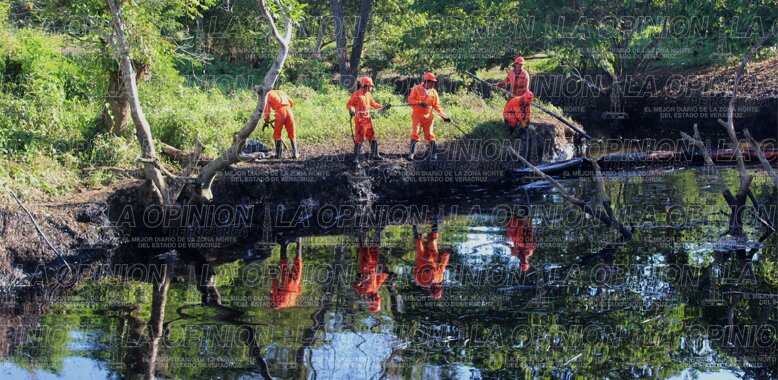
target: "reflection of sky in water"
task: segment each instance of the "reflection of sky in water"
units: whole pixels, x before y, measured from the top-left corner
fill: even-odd
[[[101,337],[105,335],[105,332],[95,331],[91,331],[76,330],[67,332],[70,339],[67,348],[72,351],[95,351],[107,349],[107,346],[98,343]]]
[[[681,374],[668,378],[671,380],[688,380],[692,379],[703,380],[732,380],[739,379],[743,378],[743,373],[739,371],[723,370],[715,372],[700,372],[690,369],[686,369]]]
[[[312,371],[318,378],[333,379],[361,379],[380,378],[386,361],[390,360],[393,348],[397,343],[397,338],[391,335],[368,332],[356,332],[342,331],[343,332],[327,333],[323,344],[310,350],[310,366]]]
[[[466,265],[471,266],[479,266],[491,263],[499,259],[499,261],[506,261],[512,258],[504,228],[490,227],[473,227],[463,234],[466,240],[455,245],[454,250],[459,256],[459,260]]]
[[[7,379],[39,379],[43,380],[50,379],[82,380],[97,379],[104,379],[109,378],[109,373],[102,363],[93,359],[89,358],[73,356],[65,358],[62,364],[61,370],[56,374],[42,370],[35,370],[31,371],[20,367],[12,363],[0,363],[0,378]]]

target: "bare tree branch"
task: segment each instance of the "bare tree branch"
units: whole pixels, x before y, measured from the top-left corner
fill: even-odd
[[[46,243],[52,250],[55,254],[65,265],[69,271],[72,270],[70,265],[49,240],[48,238],[42,230],[40,226],[31,212],[21,201],[15,193],[9,188],[3,184],[3,186],[8,193],[14,198],[17,203],[29,217],[36,230]]]
[[[749,139],[754,146],[759,159],[764,169],[773,181],[778,191],[778,175],[772,167],[770,163],[765,156],[759,144],[751,135],[746,128],[744,131],[745,136]]]
[[[733,144],[737,161],[738,169],[741,175],[740,179],[742,188],[745,182],[750,181],[750,177],[745,172],[745,164],[735,130],[734,125],[734,110],[737,98],[739,84],[746,67],[752,56],[766,41],[778,32],[778,23],[772,27],[770,31],[760,38],[745,55],[736,73],[732,92],[732,96],[728,105],[726,129]]]

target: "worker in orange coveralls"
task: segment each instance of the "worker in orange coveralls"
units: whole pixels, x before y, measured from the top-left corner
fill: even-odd
[[[516,130],[519,126],[523,129],[527,127],[531,120],[531,105],[534,99],[534,94],[530,91],[526,91],[522,96],[518,96],[513,98],[505,105],[503,113],[504,121],[510,130],[511,131]]]
[[[503,88],[510,84],[510,91],[513,96],[520,96],[529,90],[530,80],[529,73],[523,69],[525,61],[523,57],[517,57],[514,61],[514,68],[509,72],[504,80],[496,83],[496,86]]]
[[[281,148],[282,144],[281,135],[282,129],[286,129],[287,135],[291,142],[292,156],[295,159],[299,158],[295,136],[295,126],[294,115],[292,110],[293,106],[293,101],[284,91],[273,89],[268,93],[264,116],[264,124],[263,128],[270,124],[270,109],[272,108],[275,114],[275,120],[273,132],[273,138],[275,142],[275,159],[281,159]]]
[[[529,259],[533,254],[538,245],[534,240],[534,235],[530,216],[520,216],[512,215],[506,223],[507,235],[513,244],[511,247],[511,254],[520,259],[520,268],[522,272],[526,272],[530,268]]]
[[[531,120],[531,105],[534,99],[534,94],[530,91],[525,91],[523,95],[512,98],[505,106],[503,111],[504,123],[508,131],[509,136],[515,133],[518,138],[520,130],[525,143],[525,150],[523,154],[529,154],[529,135],[526,130]]]
[[[354,140],[354,164],[359,164],[359,157],[363,140],[366,139],[370,142],[371,150],[370,159],[377,160],[384,160],[378,151],[378,144],[376,139],[370,114],[370,109],[379,109],[386,110],[390,108],[390,105],[383,106],[373,100],[371,92],[373,85],[372,79],[368,77],[361,77],[358,83],[359,87],[351,96],[346,106],[354,122],[355,131]]]
[[[416,265],[413,271],[414,278],[419,285],[428,289],[430,296],[436,299],[440,299],[443,294],[443,283],[445,271],[448,264],[450,255],[446,253],[439,254],[437,240],[438,242],[438,228],[437,224],[433,224],[432,231],[427,234],[426,244],[416,225],[413,225],[413,231],[416,249]]]
[[[368,311],[374,313],[381,311],[381,298],[379,295],[380,286],[389,278],[389,273],[378,273],[377,270],[379,262],[379,244],[365,244],[364,239],[360,239],[358,248],[359,254],[358,264],[359,270],[358,276],[352,287],[356,290],[358,295],[367,299],[368,303]]]
[[[434,115],[433,110],[439,114],[445,122],[451,122],[450,118],[444,114],[440,106],[440,101],[439,96],[434,86],[437,80],[433,73],[428,72],[423,75],[423,83],[412,88],[408,98],[408,104],[412,106],[412,129],[408,160],[414,160],[416,146],[419,140],[419,128],[423,130],[424,137],[430,146],[430,160],[437,160],[436,139],[433,130]]]
[[[299,237],[296,242],[297,248],[296,256],[294,259],[294,266],[290,269],[287,256],[287,250],[288,242],[284,241],[281,245],[281,255],[278,264],[280,268],[280,280],[274,277],[272,280],[270,296],[271,300],[271,307],[274,309],[281,309],[295,306],[297,301],[298,296],[302,293],[302,272],[303,268],[302,251]]]

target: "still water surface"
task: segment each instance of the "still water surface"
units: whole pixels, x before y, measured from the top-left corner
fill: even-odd
[[[275,233],[272,240],[255,243],[255,249],[214,258],[185,254],[148,261],[161,269],[143,273],[115,269],[122,261],[108,263],[82,280],[76,288],[48,301],[45,295],[29,295],[4,309],[10,325],[3,349],[0,378],[226,378],[256,378],[268,374],[276,378],[512,378],[516,377],[591,378],[776,378],[776,301],[778,272],[775,235],[768,237],[752,217],[745,229],[750,244],[736,244],[724,236],[728,218],[725,203],[714,182],[700,170],[689,169],[663,173],[630,173],[607,180],[607,190],[617,214],[636,231],[629,241],[615,230],[564,207],[556,191],[542,184],[521,188],[499,199],[479,199],[477,193],[429,204],[431,215],[415,222],[343,230],[330,234],[309,235],[304,229]],[[595,193],[592,183],[575,179],[562,181],[571,192],[591,201]],[[775,193],[766,181],[755,184],[755,196],[767,204],[775,204]]]

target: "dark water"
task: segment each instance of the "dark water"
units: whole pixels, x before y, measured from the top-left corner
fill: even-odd
[[[429,217],[413,222],[355,229],[330,235],[309,235],[303,230],[276,236],[275,243],[259,244],[244,258],[173,256],[134,267],[112,262],[94,270],[73,289],[49,300],[44,293],[17,300],[10,314],[0,371],[1,378],[115,378],[152,376],[167,378],[256,378],[268,374],[277,378],[623,378],[776,378],[778,260],[775,240],[751,217],[744,228],[749,243],[737,243],[722,235],[727,229],[728,209],[714,182],[701,170],[625,173],[607,180],[607,192],[620,219],[634,227],[634,238],[626,240],[615,230],[566,206],[557,192],[542,184],[519,188],[498,199],[478,199],[479,193],[463,195],[462,201],[431,203]],[[563,184],[574,194],[591,201],[596,193],[591,182],[567,179]],[[775,190],[759,175],[754,187],[756,197],[768,206],[775,204]],[[734,184],[734,173],[724,172]]]

